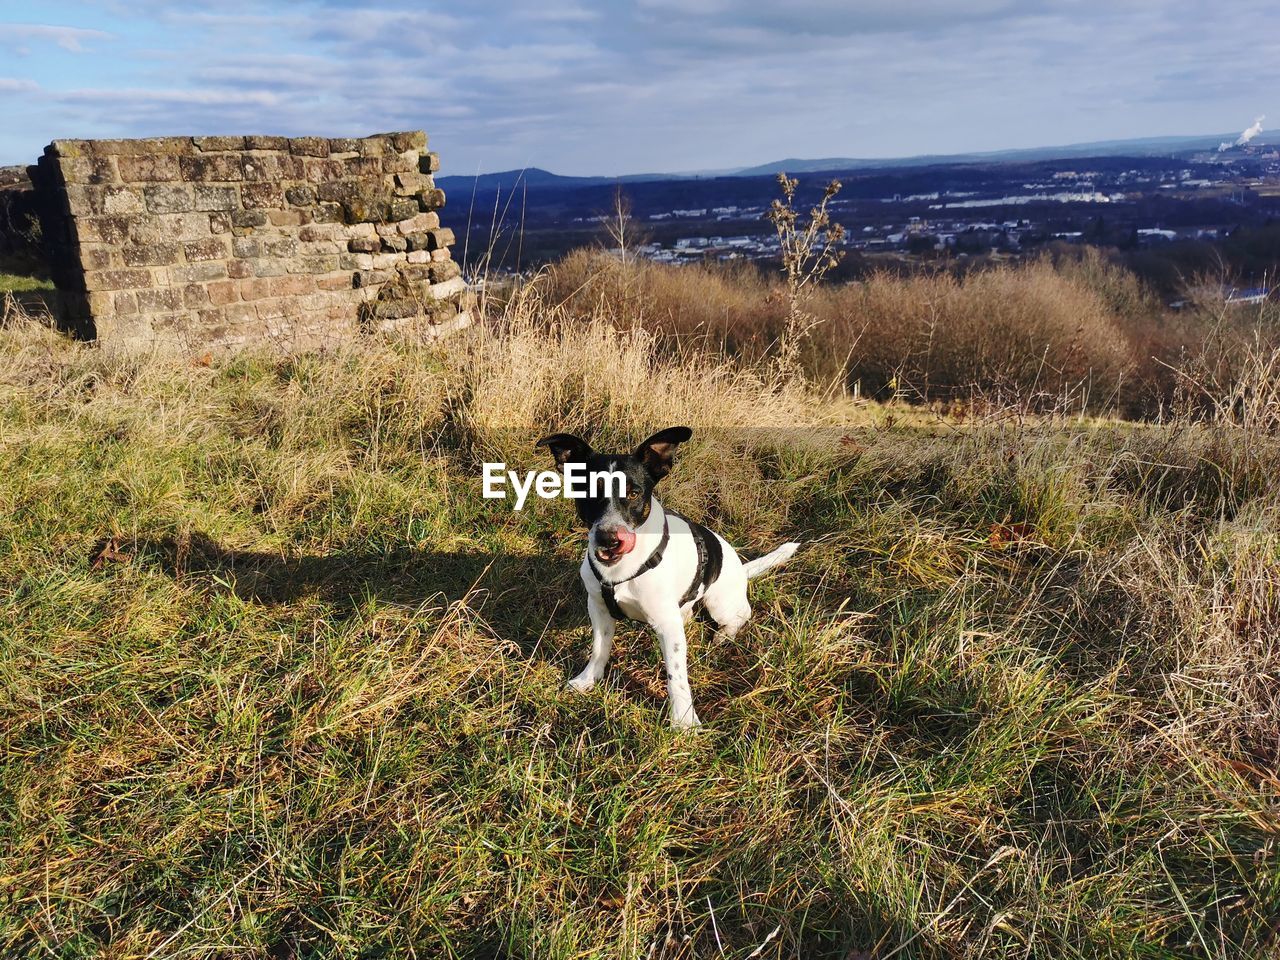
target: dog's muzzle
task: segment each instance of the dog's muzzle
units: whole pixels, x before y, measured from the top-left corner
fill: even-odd
[[[597,560],[605,564],[611,564],[616,562],[634,548],[636,541],[636,536],[634,532],[624,527],[606,530],[602,529],[596,531],[595,538],[595,556]]]

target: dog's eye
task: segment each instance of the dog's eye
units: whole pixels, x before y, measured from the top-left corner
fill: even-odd
[[[640,499],[640,492],[636,490],[632,490],[627,493],[627,501],[634,502]]]

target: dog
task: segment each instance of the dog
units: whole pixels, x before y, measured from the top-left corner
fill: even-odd
[[[629,619],[651,625],[659,638],[666,667],[671,726],[681,730],[701,724],[692,702],[688,676],[685,624],[699,601],[718,628],[717,635],[733,639],[752,615],[747,593],[747,581],[790,558],[801,544],[792,541],[757,559],[744,562],[726,540],[704,527],[662,506],[654,495],[655,485],[671,471],[676,449],[692,437],[691,428],[677,425],[655,433],[629,454],[599,454],[578,436],[560,433],[539,439],[537,447],[547,447],[561,470],[568,463],[584,463],[588,477],[598,472],[619,472],[625,475],[625,489],[576,499],[579,518],[590,528],[580,574],[586,588],[593,646],[586,668],[567,684],[572,691],[589,692],[602,677],[610,657],[617,619]]]

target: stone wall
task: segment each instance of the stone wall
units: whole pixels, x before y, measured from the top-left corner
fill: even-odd
[[[25,167],[0,167],[0,270],[34,270],[43,263],[43,252],[40,246],[40,233],[35,201],[35,195]]]
[[[31,170],[40,202],[44,238],[66,325],[84,336],[123,346],[169,346],[189,350],[271,342],[293,350],[334,343],[366,330],[438,336],[469,324],[469,294],[449,251],[453,232],[441,226],[438,211],[446,199],[431,178],[439,163],[420,131],[357,138],[246,136],[179,137],[132,140],[57,140]]]

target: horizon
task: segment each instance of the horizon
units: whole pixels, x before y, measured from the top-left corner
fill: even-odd
[[[0,104],[10,121],[0,133],[0,163],[31,163],[51,139],[233,133],[352,135],[395,129],[425,129],[448,176],[536,168],[567,176],[708,173],[774,163],[783,157],[884,159],[995,152],[1158,137],[1227,136],[1273,110],[1278,44],[1258,41],[1243,52],[1239,40],[1267,11],[1255,0],[1216,5],[1190,0],[1169,11],[1152,4],[1116,11],[1103,4],[1045,0],[1029,10],[1009,0],[987,0],[959,11],[934,0],[908,13],[883,0],[850,5],[812,0],[782,12],[758,2],[643,0],[588,8],[571,0],[552,0],[534,10],[480,2],[462,12],[432,13],[398,0],[338,8],[325,2],[252,4],[198,0],[177,11],[155,2],[51,2],[33,19],[26,6],[0,2]]]

